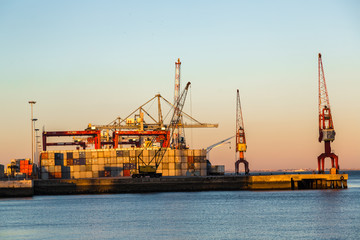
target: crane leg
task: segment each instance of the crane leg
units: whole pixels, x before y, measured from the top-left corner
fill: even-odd
[[[235,162],[235,173],[238,174],[239,174],[239,165],[240,161],[239,163],[240,160],[239,160]]]
[[[236,161],[235,164],[235,170],[236,174],[239,174],[239,165],[240,163],[244,163],[245,171],[245,175],[248,175],[250,171],[249,169],[249,165],[248,161],[247,161],[244,159],[240,159]]]
[[[334,156],[335,160],[335,166],[338,171],[339,169],[338,160],[338,156],[334,155],[335,157]]]
[[[318,172],[320,173],[324,173],[325,171],[325,166],[324,168],[325,162],[325,158],[330,158],[331,160],[332,168],[336,167],[337,171],[339,170],[338,160],[338,156],[333,153],[324,153],[319,156],[318,157]]]

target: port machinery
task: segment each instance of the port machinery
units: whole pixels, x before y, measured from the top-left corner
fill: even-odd
[[[149,147],[149,140],[156,136],[155,140],[152,144],[156,143],[160,146],[165,147],[170,147],[176,149],[181,149],[186,148],[184,128],[217,128],[219,124],[202,123],[183,111],[179,111],[175,106],[179,99],[180,95],[180,58],[175,64],[175,91],[173,104],[162,96],[158,94],[143,104],[124,118],[118,117],[107,125],[101,125],[89,124],[85,131],[57,131],[53,132],[47,131],[43,131],[43,149],[45,152],[48,146],[62,146],[75,145],[84,149],[93,144],[95,149],[108,148],[116,148],[120,146],[127,145],[139,147]],[[48,142],[46,138],[53,137],[68,137],[73,136],[73,142]],[[175,125],[171,123],[165,123],[167,117],[172,109],[179,118],[179,122]],[[166,107],[170,109],[164,118],[163,113]],[[170,137],[170,131],[168,125],[175,129]],[[157,111],[151,111],[153,105],[157,105]],[[186,118],[190,123],[183,122]]]
[[[322,57],[321,53],[318,54],[318,75],[319,101],[318,105],[319,115],[319,135],[318,142],[324,142],[325,149],[324,153],[320,154],[318,157],[318,173],[324,173],[325,167],[324,168],[325,162],[326,157],[331,159],[332,168],[335,168],[337,173],[339,172],[338,156],[332,152],[331,148],[331,144],[335,139],[335,133],[331,110],[330,105],[328,93],[326,85],[325,77],[323,68]]]
[[[137,157],[138,162],[137,164],[138,172],[132,175],[133,178],[137,178],[149,176],[152,177],[161,177],[162,174],[156,172],[168,148],[162,145],[156,150],[154,155],[148,163],[143,160],[143,155],[144,147],[140,152]],[[176,100],[173,113],[169,124],[165,132],[170,132],[170,142],[174,142],[173,138],[178,136],[175,133],[175,132],[181,122],[181,113],[185,102],[189,87],[191,83],[189,81],[180,96]],[[154,136],[149,144],[151,146],[155,141],[156,137]]]
[[[240,98],[239,90],[237,90],[236,114],[236,153],[239,153],[238,155],[236,154],[235,171],[236,174],[239,174],[239,167],[240,163],[243,163],[245,168],[245,175],[248,175],[250,171],[249,168],[249,164],[247,160],[245,158],[245,153],[247,149],[245,134],[244,123],[242,113]]]

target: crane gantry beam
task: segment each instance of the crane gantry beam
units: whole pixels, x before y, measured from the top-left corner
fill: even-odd
[[[162,109],[161,100],[165,102],[171,109],[176,107],[166,99],[159,94],[158,94],[143,104],[124,118],[119,117],[114,120],[106,125],[101,125],[89,124],[89,129],[106,130],[126,130],[124,129],[134,130],[161,130],[166,128],[167,124],[164,123],[164,118],[162,114]],[[183,111],[181,113],[184,118],[190,120],[191,123],[182,122],[183,128],[217,128],[219,124],[202,123]],[[143,129],[141,128],[140,124],[136,122],[132,123],[126,123],[127,120],[137,112],[143,112],[149,117],[152,122],[145,122],[144,119],[141,119],[144,123]],[[158,115],[157,119],[145,110],[144,107],[149,104],[156,99],[158,103]]]

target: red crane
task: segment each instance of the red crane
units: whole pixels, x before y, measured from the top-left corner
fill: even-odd
[[[249,173],[249,164],[245,159],[244,154],[246,151],[247,147],[246,142],[244,125],[241,107],[240,99],[239,90],[237,90],[237,96],[236,117],[236,152],[239,152],[239,155],[235,154],[237,159],[235,163],[235,170],[236,174],[239,174],[239,165],[240,163],[244,163],[245,169],[245,174],[248,175]]]
[[[332,168],[336,167],[336,172],[340,171],[339,170],[338,160],[338,156],[331,152],[331,147],[330,143],[335,140],[335,133],[330,106],[328,94],[326,86],[325,78],[322,60],[320,52],[318,58],[318,64],[319,98],[319,142],[324,141],[325,147],[325,152],[318,156],[318,169],[319,173],[324,173],[324,166],[325,158],[331,158]]]

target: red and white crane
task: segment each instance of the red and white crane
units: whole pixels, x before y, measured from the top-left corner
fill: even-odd
[[[331,158],[332,168],[336,168],[337,173],[339,169],[338,160],[338,156],[331,152],[331,147],[330,143],[335,140],[335,133],[332,116],[326,84],[321,55],[319,52],[318,59],[318,71],[319,93],[319,142],[324,142],[325,148],[325,152],[318,156],[318,169],[319,173],[324,173],[324,166],[325,158]]]
[[[237,90],[237,96],[236,117],[236,151],[240,154],[236,154],[235,171],[236,174],[239,174],[239,167],[240,163],[244,163],[245,169],[245,174],[248,175],[249,173],[249,164],[247,160],[245,160],[245,156],[244,154],[246,151],[247,147],[246,142],[244,125],[241,107],[239,90]]]

